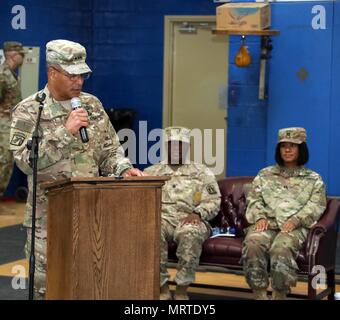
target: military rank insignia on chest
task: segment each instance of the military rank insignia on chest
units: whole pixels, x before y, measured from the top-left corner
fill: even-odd
[[[215,186],[213,184],[209,184],[206,188],[207,192],[210,194],[217,194],[217,192]]]
[[[199,191],[195,192],[193,196],[193,200],[194,204],[199,204],[201,201],[201,192],[197,192]]]

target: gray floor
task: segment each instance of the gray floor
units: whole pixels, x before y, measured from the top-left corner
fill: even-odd
[[[26,232],[22,225],[14,225],[12,226],[0,228],[0,265],[4,264],[25,258],[24,250],[24,246],[26,241]]]
[[[25,289],[14,289],[12,285],[13,279],[12,277],[8,277],[0,276],[0,300],[24,300],[28,299],[28,282],[29,281],[25,280]],[[14,285],[19,284],[17,283],[21,280],[18,279],[14,279]]]
[[[26,232],[22,225],[16,225],[7,227],[0,228],[0,265],[23,259],[25,258],[24,249],[23,250],[26,240]],[[13,279],[12,277],[8,277],[0,276],[0,300],[23,300],[27,299],[28,295],[28,287],[27,280],[25,281],[26,285],[25,284],[26,289],[14,289],[12,285],[12,281],[14,281],[14,287],[16,287],[16,284],[20,283],[20,279]]]

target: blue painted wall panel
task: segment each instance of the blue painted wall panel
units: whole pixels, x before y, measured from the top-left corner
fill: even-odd
[[[334,3],[334,15],[333,32],[331,77],[332,84],[331,85],[331,108],[329,120],[330,125],[329,140],[329,153],[328,157],[329,163],[329,168],[328,189],[332,195],[340,195],[340,123],[340,65],[339,61],[340,53],[340,2],[338,1]]]
[[[242,43],[240,36],[230,36],[229,54],[230,58],[229,65],[228,109],[228,127],[227,176],[244,175],[255,175],[263,166],[265,160],[266,140],[266,132],[267,128],[266,123],[267,101],[258,99],[259,84],[260,38],[253,36],[246,37],[245,44],[251,56],[252,61],[251,65],[245,68],[240,68],[234,64],[235,56],[238,52]]]
[[[275,147],[277,137],[276,133],[279,128],[293,126],[302,126],[307,129],[308,137],[308,144],[310,151],[310,158],[309,167],[319,172],[328,183],[329,175],[328,161],[329,139],[330,95],[331,91],[331,74],[333,7],[333,2],[321,3],[327,9],[327,28],[323,30],[314,30],[311,25],[312,17],[312,7],[317,3],[279,3],[273,4],[273,19],[275,23],[274,27],[280,29],[280,35],[273,40],[274,49],[270,63],[269,83],[270,81],[268,110],[267,165],[272,163],[271,152]],[[308,77],[303,81],[296,75],[303,67],[308,73]],[[327,190],[332,194],[336,190]]]
[[[236,64],[230,63],[229,66],[229,85],[234,85],[232,84],[241,85],[244,83],[248,85],[258,85],[259,81],[259,76],[260,64],[255,62],[248,67],[246,68],[240,68],[235,65]]]
[[[9,0],[1,4],[0,17],[0,42],[11,40],[21,41],[24,45],[41,47],[40,76],[39,84],[41,88],[46,82],[45,63],[45,46],[47,42],[53,39],[63,38],[81,42],[86,46],[92,43],[92,0],[73,0],[69,1],[61,0],[50,2],[40,0],[22,1],[19,4],[24,6],[26,10],[26,30],[13,30],[11,24],[14,14],[11,13],[12,7],[18,3],[17,1]],[[91,48],[89,48],[89,57],[91,57]]]
[[[239,176],[248,175],[252,176],[255,172],[261,169],[265,160],[263,149],[248,150],[245,154],[244,149],[234,149],[232,154],[228,155],[228,160],[230,157],[230,162],[235,164],[234,166],[228,169],[230,176]]]

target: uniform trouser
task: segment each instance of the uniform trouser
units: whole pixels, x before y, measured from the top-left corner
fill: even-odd
[[[209,236],[210,232],[204,223],[200,223],[199,225],[189,224],[182,224],[180,223],[175,227],[165,220],[162,220],[161,229],[161,235],[160,280],[160,284],[161,286],[167,282],[170,277],[166,266],[168,259],[168,242],[174,240],[177,244],[177,249],[176,253],[178,260],[177,271],[174,281],[175,279],[176,284],[183,286],[188,285],[194,281],[195,277],[195,273],[199,264],[199,260],[202,250],[202,244]]]
[[[270,273],[272,288],[285,293],[289,293],[291,287],[296,285],[298,267],[295,260],[306,239],[306,229],[302,228],[298,228],[289,233],[283,233],[278,230],[269,230],[262,232],[256,232],[253,225],[248,230],[246,237],[243,243],[242,256],[243,266],[247,283],[253,289],[265,289],[269,286],[268,264],[270,260]]]
[[[14,161],[13,160],[13,156],[12,151],[9,150],[9,133],[1,132],[0,130],[0,195],[2,195],[5,191],[7,187],[12,174]]]
[[[47,263],[46,253],[47,243],[47,239],[42,239],[38,237],[35,237],[35,272],[34,277],[35,275],[34,284],[34,298],[38,300],[45,299],[46,289],[46,272],[47,266],[46,261]],[[29,261],[31,250],[31,229],[27,227],[27,239],[25,247],[25,251],[26,257]]]

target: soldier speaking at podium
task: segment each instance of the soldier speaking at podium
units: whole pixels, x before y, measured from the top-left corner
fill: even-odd
[[[47,216],[47,198],[39,183],[72,177],[90,177],[99,176],[99,171],[104,175],[112,174],[126,176],[139,176],[143,175],[138,169],[133,168],[129,160],[125,156],[117,135],[100,101],[95,96],[81,91],[84,81],[89,77],[91,70],[86,63],[86,49],[78,43],[66,40],[55,40],[47,43],[46,48],[46,59],[48,83],[42,91],[45,95],[44,106],[41,116],[39,131],[40,141],[39,146],[37,199],[35,245],[36,250],[35,293],[36,298],[44,298],[45,294],[47,228],[46,224]],[[15,160],[20,169],[28,175],[29,192],[24,224],[28,232],[28,240],[26,244],[26,254],[29,255],[32,222],[31,218],[32,200],[32,170],[29,164],[29,151],[26,146],[28,140],[32,137],[37,117],[39,105],[36,93],[17,105],[13,111],[10,140],[10,147],[14,154]],[[86,130],[88,142],[84,141],[78,132]],[[77,98],[77,108],[72,109],[71,98]]]

